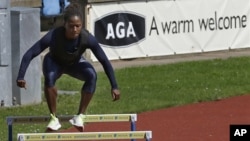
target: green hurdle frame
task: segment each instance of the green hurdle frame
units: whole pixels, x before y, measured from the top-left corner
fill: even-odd
[[[128,122],[129,120],[131,127],[131,131],[136,131],[136,128],[137,114],[100,114],[96,115],[85,115],[84,122],[88,123],[93,122]],[[13,141],[13,124],[27,123],[44,123],[49,121],[50,120],[50,116],[10,116],[6,118],[6,119],[8,127],[8,141]],[[74,116],[72,115],[62,115],[57,117],[62,121],[60,122],[67,122]],[[133,138],[131,141],[135,141]]]

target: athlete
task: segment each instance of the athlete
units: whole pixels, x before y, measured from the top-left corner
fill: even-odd
[[[58,130],[61,126],[59,120],[56,116],[56,108],[57,90],[55,86],[56,81],[63,74],[68,74],[68,75],[78,79],[84,81],[81,91],[81,96],[79,108],[77,114],[71,119],[68,121],[73,125],[79,127],[83,129],[84,125],[83,118],[88,105],[91,100],[96,88],[97,74],[93,67],[90,63],[86,61],[82,55],[86,49],[90,49],[102,65],[111,85],[111,94],[114,101],[118,100],[120,97],[120,92],[116,80],[113,68],[111,64],[95,37],[83,28],[83,15],[81,5],[76,3],[72,3],[66,7],[64,13],[64,24],[63,26],[52,29],[31,47],[24,55],[22,59],[18,74],[17,81],[17,86],[21,87],[26,89],[26,82],[24,78],[27,69],[32,59],[37,56],[47,48],[49,48],[48,52],[45,56],[43,62],[43,72],[45,80],[44,83],[44,91],[50,113],[51,118],[47,128],[51,130]]]

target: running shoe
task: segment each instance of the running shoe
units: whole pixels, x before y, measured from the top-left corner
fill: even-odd
[[[75,126],[84,128],[84,121],[85,115],[81,114],[77,115],[76,115],[71,119],[69,121],[70,123]]]
[[[61,126],[61,125],[58,118],[54,115],[52,114],[50,114],[50,121],[48,125],[47,126],[48,129],[53,130],[57,130],[62,127]]]

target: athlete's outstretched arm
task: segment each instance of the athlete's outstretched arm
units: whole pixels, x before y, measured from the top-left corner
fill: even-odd
[[[28,67],[32,59],[39,55],[42,52],[47,48],[51,39],[52,33],[50,30],[44,37],[39,40],[29,49],[26,52],[23,56],[21,62],[21,63],[18,74],[17,80],[17,84],[19,87],[26,88],[26,83],[24,79],[25,74]]]
[[[110,62],[102,48],[100,46],[98,42],[93,35],[90,35],[89,38],[89,43],[90,47],[89,47],[94,54],[95,56],[102,65],[106,74],[108,77],[112,87],[112,94],[113,100],[118,100],[120,96],[120,92],[119,92],[117,83],[114,72],[113,68]]]

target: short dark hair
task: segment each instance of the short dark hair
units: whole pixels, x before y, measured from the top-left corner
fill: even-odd
[[[84,18],[83,13],[83,9],[81,5],[75,2],[70,3],[65,9],[64,12],[64,22],[66,22],[73,16],[78,16],[81,20],[83,23],[83,16]]]

